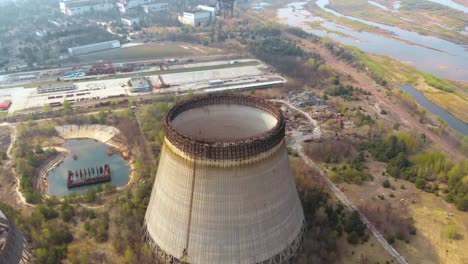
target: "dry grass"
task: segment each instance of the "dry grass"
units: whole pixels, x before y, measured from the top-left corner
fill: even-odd
[[[369,59],[385,68],[386,76],[394,82],[403,84],[407,83],[424,93],[425,96],[430,100],[463,121],[468,123],[468,94],[457,89],[452,93],[441,90],[428,85],[424,80],[423,76],[420,75],[417,70],[412,67],[398,61],[383,56],[371,55],[366,55]],[[465,85],[461,83],[458,85],[461,89],[465,89]]]
[[[438,257],[437,261],[432,263],[444,263],[451,264],[468,263],[468,216],[466,212],[459,211],[452,205],[445,202],[440,198],[430,194],[418,191],[422,202],[410,206],[412,216],[415,221],[415,225],[418,231],[418,237],[425,237],[425,242],[418,238],[413,242],[415,248],[420,247],[424,247],[429,242]],[[449,225],[455,225],[457,228],[457,239],[453,240],[448,239],[445,228]],[[420,251],[421,258],[425,256],[427,252]]]
[[[401,180],[396,180],[387,176],[383,176],[382,173],[385,169],[385,164],[380,162],[372,161],[366,163],[375,179],[371,182],[365,182],[360,186],[344,183],[339,185],[351,201],[360,207],[372,205],[385,207],[390,206],[392,210],[393,217],[383,217],[383,219],[393,219],[397,217],[404,219],[412,219],[412,223],[416,228],[417,232],[415,236],[410,236],[409,243],[400,240],[396,240],[395,247],[410,263],[441,263],[453,264],[468,263],[468,253],[466,250],[468,243],[467,237],[468,233],[468,218],[466,213],[459,211],[451,204],[446,203],[441,197],[436,197],[434,194],[426,193],[415,188],[414,184]],[[458,239],[454,240],[448,240],[445,229],[449,225],[456,225],[458,233]],[[385,229],[394,229],[394,226],[385,227],[388,223],[378,223],[380,232],[385,233]],[[388,179],[394,188],[383,188],[382,183],[384,179]],[[384,200],[377,198],[377,195],[383,195]],[[405,190],[400,188],[401,184],[405,186]],[[390,193],[393,193],[394,198],[390,197]]]
[[[116,49],[98,52],[80,56],[78,57],[81,62],[95,62],[101,60],[107,61],[109,60],[113,62],[120,61],[140,60],[160,58],[170,56],[174,56],[193,55],[190,51],[186,50],[181,47],[177,45],[159,44],[161,45],[146,44],[148,45],[143,45],[131,47],[120,49]]]
[[[337,263],[385,263],[392,260],[392,258],[380,245],[375,238],[371,235],[368,240],[365,244],[351,245],[347,242],[344,235],[340,240],[337,241],[338,250],[339,254]]]
[[[167,57],[176,57],[194,55],[205,55],[216,54],[218,50],[192,44],[176,43],[167,43],[155,44],[146,44],[127,48],[110,50],[79,56],[80,62],[95,62],[101,60],[106,61],[119,62],[135,60],[142,60],[157,59]]]

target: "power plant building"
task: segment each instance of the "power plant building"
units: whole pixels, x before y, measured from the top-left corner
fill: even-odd
[[[130,79],[131,88],[131,92],[150,92],[151,90],[151,86],[149,82],[149,81],[144,78],[140,77],[134,77]]]
[[[280,110],[268,102],[252,97],[225,95],[212,95],[187,100],[176,105],[168,113],[165,120],[165,135],[158,170],[144,221],[145,238],[156,253],[159,261],[171,263],[220,264],[290,263],[291,259],[296,256],[303,242],[305,223],[303,211],[290,167],[285,140],[285,120]]]
[[[157,12],[167,10],[169,9],[169,4],[167,3],[161,3],[154,0],[121,0],[117,5],[120,12],[125,13],[130,9],[135,9],[140,8],[142,7],[145,12],[149,11],[153,11]]]
[[[65,1],[60,1],[59,4],[61,12],[69,16],[80,15],[85,14],[91,12],[105,12],[110,11],[116,8],[116,0],[69,0]]]
[[[202,11],[196,10],[198,11],[190,11],[184,12],[178,16],[179,22],[183,24],[188,25],[195,27],[199,26],[208,25],[211,21],[212,17],[212,13],[209,11]]]
[[[118,40],[113,40],[109,41],[101,42],[87,45],[80,46],[69,48],[68,51],[70,56],[74,56],[91,53],[106,50],[112,49],[121,47],[120,46],[120,41]]]
[[[215,17],[218,11],[217,7],[215,6],[199,5],[197,7],[198,10],[206,11],[210,12],[212,17]]]
[[[71,85],[51,85],[43,87],[39,87],[38,86],[37,91],[39,94],[46,93],[50,93],[59,92],[76,90],[77,88],[77,86],[73,84],[69,84]]]
[[[1,210],[0,213],[0,264],[26,264],[31,262],[31,258],[32,256],[31,251],[21,232],[19,230],[5,215]]]

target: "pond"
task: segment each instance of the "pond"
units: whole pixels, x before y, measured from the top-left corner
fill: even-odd
[[[468,135],[468,124],[459,119],[444,109],[435,104],[426,98],[422,92],[416,89],[410,85],[401,85],[401,89],[412,96],[416,101],[417,103],[430,112],[439,117],[443,120],[451,127],[455,130],[464,135]]]
[[[67,176],[69,170],[74,172],[83,169],[102,167],[106,164],[109,164],[112,177],[111,183],[119,187],[127,184],[131,173],[131,169],[128,161],[126,161],[123,157],[116,153],[111,156],[108,155],[109,146],[91,139],[73,139],[65,142],[62,147],[66,149],[70,152],[59,166],[49,173],[48,182],[48,191],[49,195],[54,195],[60,197],[73,193],[84,194],[88,189],[92,187],[96,188],[99,184],[92,185],[69,189],[67,186]],[[102,182],[101,186],[105,184]]]

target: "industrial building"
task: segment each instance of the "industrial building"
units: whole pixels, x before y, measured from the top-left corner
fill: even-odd
[[[0,263],[11,264],[24,264],[31,263],[32,256],[31,251],[27,243],[19,229],[8,219],[2,211],[0,211]]]
[[[197,9],[202,11],[206,11],[210,12],[212,17],[215,17],[218,12],[218,10],[216,6],[199,5],[198,4]]]
[[[12,102],[7,100],[7,101],[0,102],[0,111],[8,111],[12,103]]]
[[[76,90],[77,88],[77,86],[73,84],[68,84],[70,85],[51,85],[43,87],[37,87],[37,92],[41,94],[42,93],[49,93],[67,91]]]
[[[167,3],[159,3],[154,0],[120,0],[120,1],[117,5],[120,12],[125,13],[130,9],[133,9],[142,8],[146,11],[155,11],[155,12],[167,10],[169,8],[169,4]]]
[[[151,90],[151,86],[149,82],[144,78],[140,77],[135,77],[130,79],[131,88],[131,92],[150,92]]]
[[[116,0],[69,0],[67,1],[60,1],[59,4],[61,12],[69,16],[80,15],[91,12],[105,12],[110,11],[116,8]]]
[[[158,170],[144,221],[145,238],[157,255],[158,260],[169,263],[214,264],[247,264],[288,263],[298,254],[303,241],[305,225],[304,215],[290,166],[285,141],[285,119],[280,110],[268,102],[252,97],[225,95],[214,95],[189,99],[173,107],[166,116],[164,129],[165,135]]]
[[[190,11],[184,12],[181,14],[179,14],[178,19],[180,23],[196,27],[198,26],[207,25],[211,22],[212,17],[211,12],[207,11],[203,11],[197,10],[195,11]]]
[[[158,12],[165,11],[169,9],[169,4],[167,3],[151,3],[153,4],[149,4],[143,5],[143,9],[147,12],[150,11],[154,12]]]
[[[102,42],[86,45],[69,48],[68,51],[70,56],[74,56],[96,52],[110,49],[119,48],[120,46],[120,41],[118,40],[112,40],[110,41]]]

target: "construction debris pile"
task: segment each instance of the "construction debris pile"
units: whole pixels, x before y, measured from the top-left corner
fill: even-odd
[[[292,90],[294,91],[290,91],[283,94],[282,99],[286,100],[287,101],[296,107],[302,108],[308,106],[323,106],[327,105],[326,101],[315,95],[315,93],[305,90]]]

